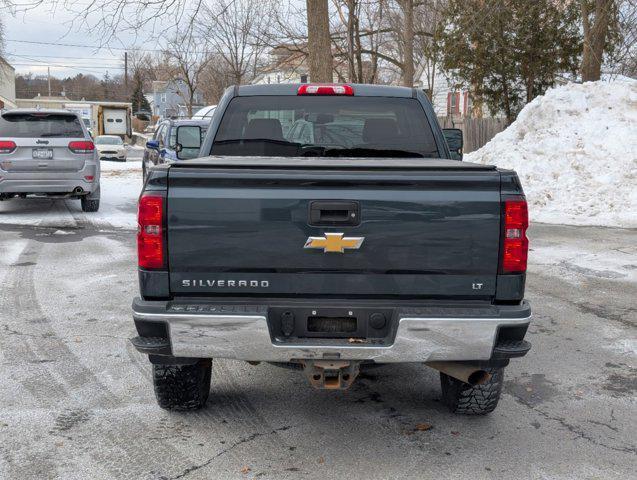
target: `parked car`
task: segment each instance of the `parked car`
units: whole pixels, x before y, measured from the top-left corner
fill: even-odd
[[[200,120],[204,119],[209,121],[212,117],[216,109],[217,105],[211,105],[202,108],[193,114],[192,119],[195,120]]]
[[[95,146],[98,153],[98,158],[101,160],[109,160],[126,161],[127,157],[127,149],[121,137],[114,135],[101,135],[94,139]]]
[[[166,120],[159,123],[153,135],[152,139],[147,142],[143,157],[142,167],[144,179],[150,166],[173,162],[177,160],[177,149],[183,149],[180,156],[181,159],[186,159],[198,157],[199,152],[199,146],[195,148],[188,146],[184,147],[183,145],[177,143],[177,135],[178,129],[182,126],[190,126],[194,128],[188,131],[196,130],[200,136],[196,144],[200,145],[209,125],[210,120]]]
[[[452,159],[462,148],[461,131],[441,129],[429,100],[420,89],[371,85],[242,85],[226,90],[199,152],[205,157],[151,169],[139,201],[138,260],[141,297],[133,300],[133,317],[139,335],[131,341],[139,351],[150,355],[154,370],[154,389],[159,406],[169,409],[202,408],[210,392],[212,358],[228,358],[256,363],[264,361],[301,370],[314,388],[347,389],[367,364],[420,363],[439,371],[443,402],[456,414],[487,414],[497,407],[509,359],[524,356],[532,345],[524,339],[532,312],[524,297],[528,247],[527,203],[516,172]],[[186,125],[177,134],[177,144],[188,129]]]
[[[65,110],[15,109],[3,112],[0,116],[0,200],[16,197],[43,196],[80,199],[83,212],[94,212],[99,209],[100,193],[100,167],[94,144],[83,121],[76,113]]]

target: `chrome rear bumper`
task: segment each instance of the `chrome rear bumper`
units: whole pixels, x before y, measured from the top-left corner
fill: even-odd
[[[267,306],[257,307],[252,312],[173,312],[168,310],[164,312],[134,311],[134,320],[146,322],[161,322],[166,324],[173,357],[224,358],[253,361],[287,362],[300,359],[312,359],[371,360],[379,363],[478,360],[489,360],[492,356],[498,332],[501,327],[527,326],[530,320],[530,310],[527,304],[525,315],[521,317],[519,308],[514,316],[507,318],[500,315],[491,318],[480,315],[475,317],[431,316],[416,316],[409,313],[411,309],[397,310],[398,320],[395,336],[391,342],[363,343],[350,343],[350,339],[296,339],[272,338],[267,321]]]

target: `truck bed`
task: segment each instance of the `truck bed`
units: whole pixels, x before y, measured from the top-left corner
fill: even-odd
[[[340,170],[351,169],[414,170],[491,171],[496,170],[496,166],[479,164],[448,159],[406,158],[376,158],[302,157],[216,156],[209,156],[192,160],[175,162],[174,166],[178,168],[251,168],[304,169],[335,169]]]

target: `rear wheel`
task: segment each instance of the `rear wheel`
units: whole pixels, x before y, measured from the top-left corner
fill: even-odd
[[[153,377],[154,389],[157,401],[161,408],[180,411],[200,409],[205,405],[209,395],[211,376],[211,360],[202,360],[192,365],[153,365]]]
[[[81,205],[82,211],[87,212],[96,212],[99,210],[100,200],[98,199],[90,199],[87,197],[82,197],[81,200]]]
[[[443,401],[453,413],[468,415],[483,415],[494,411],[499,401],[502,389],[503,381],[504,368],[486,368],[485,370],[491,375],[490,379],[483,384],[472,386],[468,384],[440,372],[442,396]]]

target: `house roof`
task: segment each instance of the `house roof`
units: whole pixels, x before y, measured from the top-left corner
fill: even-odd
[[[32,98],[32,100],[50,101],[57,102],[61,101],[66,102],[70,101],[69,97],[59,95],[57,96],[48,96],[38,95]]]

